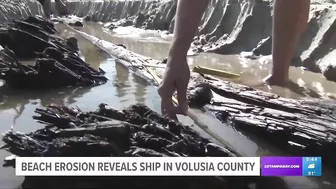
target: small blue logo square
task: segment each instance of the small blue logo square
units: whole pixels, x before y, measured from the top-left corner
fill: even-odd
[[[302,160],[302,167],[303,171],[302,172],[302,176],[321,176],[322,174],[322,158],[320,157],[303,157]]]

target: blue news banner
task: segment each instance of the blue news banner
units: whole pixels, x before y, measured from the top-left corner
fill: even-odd
[[[322,174],[322,158],[320,157],[262,157],[261,160],[261,167],[262,165],[261,174],[263,176],[321,176]]]

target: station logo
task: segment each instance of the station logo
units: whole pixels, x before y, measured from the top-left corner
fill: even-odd
[[[322,172],[322,162],[321,157],[262,157],[261,160],[261,175],[264,176],[321,176]]]

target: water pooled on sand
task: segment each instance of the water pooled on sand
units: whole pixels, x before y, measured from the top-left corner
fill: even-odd
[[[89,110],[95,109],[98,103],[105,102],[117,108],[121,108],[137,102],[144,103],[154,110],[160,111],[160,100],[155,87],[150,85],[142,79],[135,76],[124,67],[118,64],[104,52],[98,49],[93,45],[72,31],[59,24],[58,29],[62,31],[60,35],[65,37],[74,36],[78,39],[78,44],[82,54],[86,61],[96,68],[100,67],[106,71],[106,75],[110,81],[107,84],[89,89],[83,88],[75,89],[53,90],[41,93],[17,91],[13,90],[5,91],[5,96],[0,111],[0,118],[4,126],[2,132],[7,131],[12,124],[16,130],[24,132],[29,132],[41,126],[31,118],[35,109],[41,106],[45,106],[51,103],[74,106],[78,106],[82,109]],[[197,56],[188,57],[189,65],[201,65],[241,74],[243,76],[233,81],[247,85],[256,86],[260,89],[273,92],[285,97],[298,98],[305,98],[312,97],[327,98],[329,93],[336,93],[336,84],[326,80],[320,75],[307,72],[303,72],[301,68],[291,68],[291,79],[301,87],[297,91],[281,88],[274,88],[270,89],[259,84],[263,78],[269,73],[270,63],[260,64],[260,59],[252,60],[243,59],[237,55],[231,55],[225,56],[221,55],[204,53]],[[137,30],[132,32],[136,33],[130,37],[124,35],[126,34],[111,33],[102,29],[101,25],[94,23],[87,23],[81,30],[89,34],[105,40],[118,44],[123,44],[130,50],[142,55],[150,57],[154,59],[164,59],[167,55],[170,44],[171,37],[161,38],[161,34],[156,31],[143,32],[136,34]],[[198,110],[194,110],[199,118],[207,121],[211,126],[213,131],[224,137],[229,143],[237,148],[237,151],[247,156],[258,156],[276,154],[283,154],[283,152],[263,142],[252,136],[247,137],[222,124],[211,115],[207,114]],[[11,168],[1,168],[0,173],[0,182],[4,187],[12,188],[21,184],[22,179],[13,177],[15,171]],[[321,182],[324,179],[331,182],[326,173],[321,181],[304,178],[283,178],[292,186],[317,188],[322,185]],[[188,123],[193,123],[188,117],[180,116],[181,121]],[[1,151],[0,158],[5,158],[8,154]]]

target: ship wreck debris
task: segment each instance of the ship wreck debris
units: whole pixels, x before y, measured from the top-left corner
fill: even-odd
[[[0,45],[4,48],[0,53],[0,79],[4,79],[7,86],[18,88],[35,89],[55,88],[73,86],[95,86],[103,84],[107,82],[107,78],[105,76],[105,72],[101,69],[96,70],[83,60],[78,53],[78,48],[77,39],[73,37],[69,37],[68,39],[64,39],[56,35],[57,31],[52,23],[39,16],[31,16],[22,20],[15,20],[8,24],[0,26]],[[24,64],[19,60],[28,58],[35,59],[35,65],[30,65]]]
[[[309,100],[297,100],[286,98],[270,93],[262,91],[243,85],[237,84],[210,76],[203,75],[196,73],[192,73],[191,80],[188,91],[190,105],[201,107],[214,114],[216,118],[231,126],[236,130],[244,134],[251,133],[284,150],[298,156],[322,156],[325,162],[336,169],[336,164],[334,160],[336,157],[335,148],[336,150],[336,103],[331,100],[323,100],[319,99]],[[209,95],[210,90],[215,95]],[[196,101],[193,99],[203,99]]]
[[[27,157],[57,156],[68,157],[111,157],[115,156],[120,157],[204,157],[208,156],[229,157],[237,157],[236,152],[230,150],[224,146],[221,146],[202,136],[190,126],[182,124],[176,121],[165,118],[144,105],[140,104],[136,104],[122,110],[119,110],[102,103],[97,110],[85,112],[77,108],[72,108],[63,106],[51,105],[46,108],[38,108],[35,112],[39,115],[33,116],[34,119],[45,124],[45,127],[27,134],[22,133],[11,130],[4,134],[3,141],[6,145],[2,147],[16,156]],[[180,185],[190,188],[203,188],[206,186],[211,186],[211,188],[246,188],[251,181],[257,182],[255,178],[245,177],[238,181],[236,177],[221,178],[213,177],[204,177],[195,179],[195,177],[96,177],[85,177],[88,179],[80,179],[76,177],[26,177],[23,188],[34,187],[41,187],[49,182],[55,183],[55,188],[62,188],[77,187],[89,184],[95,188],[100,187],[102,188],[111,185],[120,188],[130,187],[135,188],[152,188],[160,186],[168,188]],[[13,162],[8,157],[6,166],[14,166]],[[62,182],[57,182],[58,179],[63,179]]]

